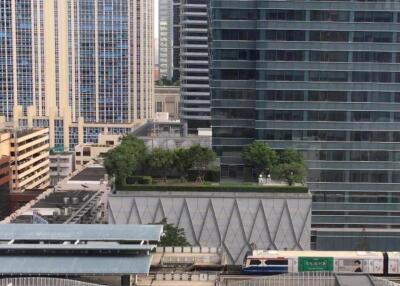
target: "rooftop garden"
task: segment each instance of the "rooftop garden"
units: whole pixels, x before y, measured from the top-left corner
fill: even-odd
[[[244,184],[238,183],[232,184],[191,184],[185,183],[175,184],[171,184],[164,184],[140,185],[136,184],[126,185],[118,187],[118,191],[163,191],[186,192],[194,191],[199,192],[234,192],[277,193],[308,193],[308,188],[304,186],[273,185],[262,186],[255,184]]]
[[[303,158],[299,152],[292,150],[274,151],[263,143],[255,142],[243,148],[243,161],[245,165],[247,182],[221,182],[221,173],[216,154],[210,149],[196,145],[189,148],[181,148],[170,150],[156,148],[152,150],[148,150],[143,141],[132,136],[125,136],[118,147],[109,151],[105,156],[104,165],[109,175],[114,177],[118,190],[132,191],[136,190],[157,191],[218,191],[222,192],[231,191],[254,192],[292,192],[300,193],[309,191],[302,183],[305,173]]]

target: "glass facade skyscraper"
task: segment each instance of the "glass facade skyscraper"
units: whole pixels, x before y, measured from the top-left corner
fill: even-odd
[[[50,128],[50,143],[52,147],[58,145],[68,149],[70,136],[69,132],[80,124],[96,130],[133,128],[136,123],[153,117],[154,110],[153,97],[153,2],[148,0],[9,0],[0,2],[0,116],[20,127],[32,127],[37,126]],[[79,128],[79,138],[84,138],[84,128]]]
[[[70,94],[70,100],[72,107],[72,117],[75,122],[80,116],[87,122],[124,123],[131,122],[135,119],[151,118],[154,109],[153,104],[153,78],[152,74],[153,54],[153,41],[152,16],[151,11],[153,2],[149,1],[110,0],[106,1],[80,0],[69,0],[69,7],[68,14],[69,20],[68,35],[72,44],[70,51],[70,72],[72,84]]]
[[[400,31],[400,3],[396,1],[369,1],[359,0],[325,1],[211,0],[210,9],[211,33],[211,79],[213,146],[221,158],[223,176],[232,177],[243,176],[244,167],[240,157],[242,147],[257,139],[276,149],[293,148],[303,151],[308,169],[308,185],[314,196],[312,224],[317,234],[316,247],[325,248],[358,248],[355,244],[343,243],[344,239],[332,240],[330,244],[323,240],[323,231],[327,229],[339,234],[349,230],[365,234],[369,241],[369,248],[393,249],[396,245],[369,240],[373,229],[396,233],[400,226]]]
[[[173,0],[159,0],[159,24],[158,22],[159,28],[158,36],[159,46],[159,51],[158,49],[159,58],[160,76],[161,78],[165,77],[172,80],[173,72],[173,32],[174,34],[173,25]]]

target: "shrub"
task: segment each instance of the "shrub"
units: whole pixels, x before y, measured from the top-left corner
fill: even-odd
[[[152,184],[152,180],[153,181],[151,176],[130,176],[132,177],[128,177],[126,181],[127,181],[128,184],[134,184],[147,185]]]

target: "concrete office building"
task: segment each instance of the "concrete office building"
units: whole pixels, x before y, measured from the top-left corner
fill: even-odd
[[[50,178],[49,171],[49,130],[45,128],[43,129],[10,130],[11,138],[10,138],[11,176],[12,180],[11,189],[14,192],[21,192],[32,189],[42,189],[48,187]]]
[[[9,159],[11,182],[10,186],[12,192],[22,192],[26,190],[45,188],[49,183],[49,135],[48,129],[44,128],[45,129],[26,129],[22,130],[12,129],[5,130],[0,135],[0,156],[4,156],[9,157]]]
[[[208,27],[207,0],[182,0],[180,12],[180,49],[180,75],[182,99],[181,104],[181,119],[187,122],[189,133],[196,133],[197,128],[205,128],[210,126],[210,103],[208,46]]]
[[[106,153],[120,144],[121,139],[120,135],[107,134],[99,134],[98,139],[98,143],[89,143],[75,146],[75,165],[77,169],[81,169],[85,165],[94,160],[102,160]]]
[[[398,161],[400,142],[400,63],[400,34],[398,29],[400,5],[399,1],[258,1],[237,1],[211,0],[211,72],[213,145],[221,159],[224,176],[232,177],[241,176],[243,169],[240,153],[243,146],[257,139],[276,149],[293,148],[303,151],[308,168],[308,185],[314,196],[312,224],[317,233],[316,245],[333,246],[327,241],[318,243],[328,237],[322,234],[328,229],[338,237],[344,234],[340,230],[350,228],[360,233],[369,249],[398,249],[397,245],[382,243],[373,237],[373,230],[386,229],[387,237],[398,232],[400,221],[400,165]],[[358,248],[344,242],[342,248]]]
[[[0,132],[0,220],[9,214],[10,210],[9,194],[11,186],[11,182],[10,159],[10,134],[6,132]]]
[[[75,168],[74,152],[59,152],[57,153],[53,153],[49,155],[50,178],[50,185],[53,186],[57,185],[58,182],[66,178],[72,174]]]
[[[14,127],[39,127],[50,128],[50,146],[73,150],[79,136],[91,137],[90,141],[95,141],[98,134],[108,128],[117,133],[122,133],[133,127],[135,123],[152,117],[154,112],[153,95],[153,1],[145,0],[130,1],[126,0],[100,1],[90,0],[60,0],[56,1],[22,0],[10,0],[0,6],[1,31],[0,44],[0,69],[2,76],[0,80],[0,116],[4,116],[6,121],[13,122]]]
[[[160,78],[164,78],[171,79],[173,74],[173,0],[159,0],[159,20],[158,47]]]
[[[0,155],[0,220],[7,216],[9,213],[9,202],[10,182],[11,179],[10,174],[10,158],[11,157],[7,156]]]
[[[155,111],[156,113],[161,112],[167,112],[170,120],[175,120],[179,119],[179,113],[180,91],[180,87],[170,86],[156,86],[154,91]]]

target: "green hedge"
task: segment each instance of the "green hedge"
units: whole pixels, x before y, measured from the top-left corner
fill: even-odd
[[[126,179],[128,185],[135,184],[145,185],[149,185],[153,183],[152,177],[148,176],[130,176],[132,177],[128,177],[127,180]]]
[[[254,192],[277,193],[307,193],[309,188],[301,186],[261,186],[253,185],[249,186],[243,185],[200,185],[196,186],[190,185],[123,185],[125,186],[118,187],[117,191],[174,191],[191,192],[195,191],[198,192]]]

